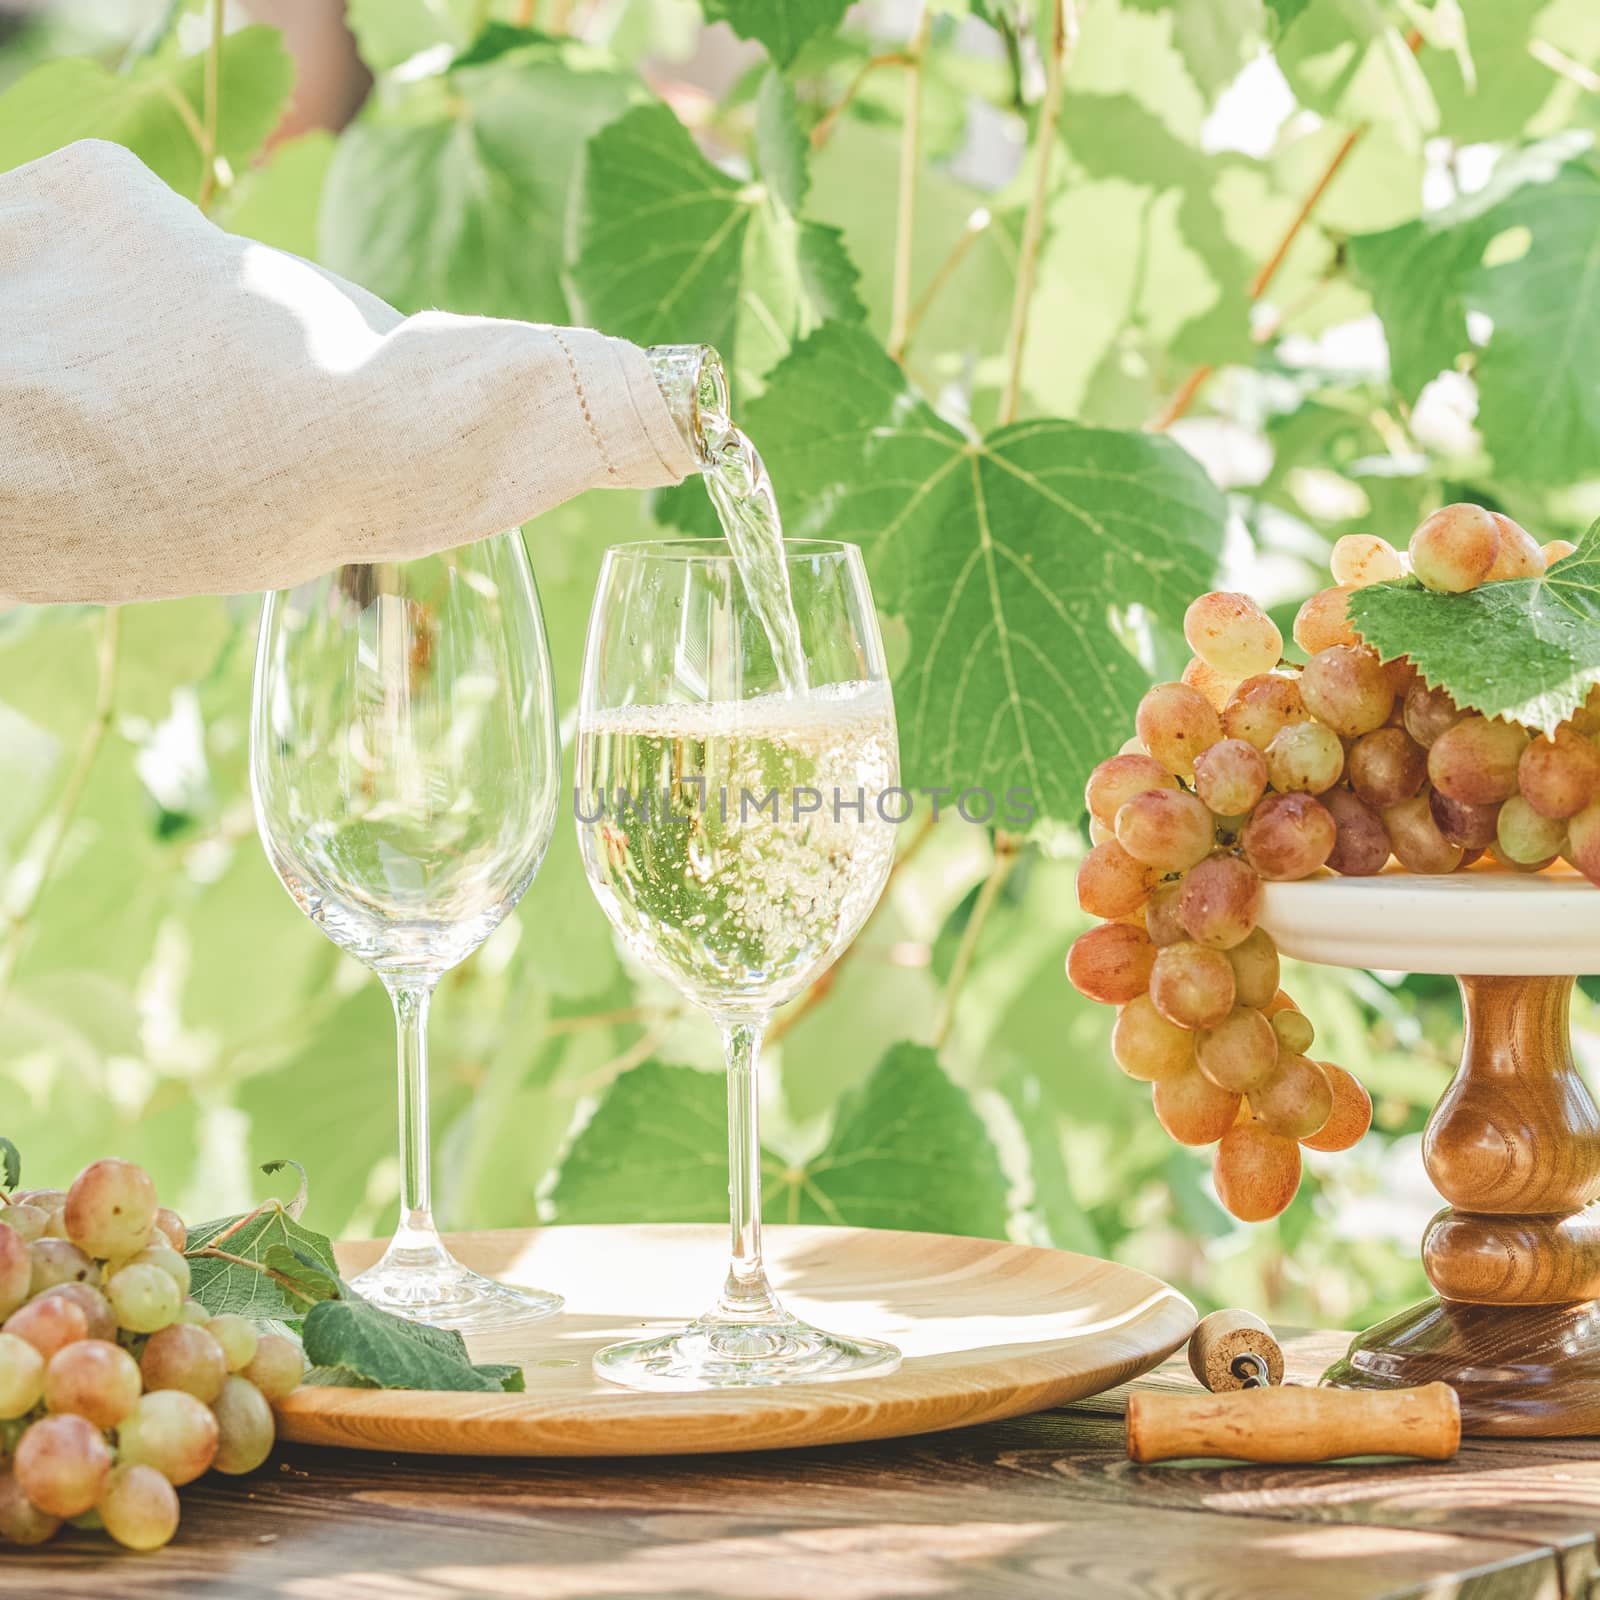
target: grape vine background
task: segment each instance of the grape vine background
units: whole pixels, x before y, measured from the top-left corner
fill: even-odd
[[[1182,666],[1177,622],[1189,597],[1221,580],[1270,602],[1285,625],[1342,532],[1378,531],[1398,543],[1441,500],[1501,505],[1542,539],[1576,535],[1599,511],[1600,14],[1589,0],[878,0],[351,0],[348,17],[375,86],[350,127],[265,146],[294,84],[281,40],[231,6],[113,0],[38,14],[0,44],[0,169],[89,134],[123,141],[224,225],[322,260],[401,305],[600,325],[640,341],[715,342],[734,366],[743,419],[768,459],[793,531],[855,538],[866,546],[894,660],[908,782],[1033,788],[1043,817],[1026,841],[956,819],[908,825],[891,893],[852,954],[775,1025],[765,1101],[770,1216],[1013,1235],[1144,1264],[1209,1302],[1246,1302],[1294,1320],[1365,1322],[1421,1292],[1414,1240],[1431,1205],[1417,1140],[1459,1046],[1457,1001],[1447,981],[1308,969],[1289,985],[1320,1027],[1317,1052],[1355,1069],[1375,1094],[1377,1127],[1356,1153],[1320,1160],[1283,1218],[1244,1229],[1215,1204],[1205,1154],[1173,1148],[1106,1050],[1110,1018],[1065,983],[1084,773],[1125,738],[1143,685]],[[396,1205],[392,1031],[382,990],[308,926],[270,873],[255,838],[244,771],[255,601],[0,614],[0,1121],[42,1183],[108,1151],[140,1160],[188,1215],[243,1210],[260,1160],[291,1155],[310,1169],[313,1221],[334,1235],[387,1228]],[[722,1096],[712,1029],[618,957],[565,826],[520,912],[442,986],[433,1021],[440,1212],[449,1226],[723,1214]],[[693,485],[654,500],[594,494],[528,527],[567,709],[601,547],[665,522],[706,532],[705,500]]]

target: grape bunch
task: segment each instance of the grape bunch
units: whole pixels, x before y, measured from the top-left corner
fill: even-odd
[[[190,1276],[184,1223],[172,1210],[158,1206],[156,1188],[141,1167],[113,1158],[87,1166],[67,1190],[21,1190],[0,1198],[0,1539],[29,1546],[49,1540],[64,1522],[101,1529],[126,1548],[151,1551],[172,1539],[180,1516],[176,1490],[211,1469],[230,1474],[248,1473],[265,1461],[275,1437],[271,1403],[299,1386],[305,1364],[298,1344],[233,1315],[212,1316],[188,1294]]]
[[[1150,688],[1136,712],[1136,736],[1094,770],[1085,789],[1092,845],[1077,874],[1080,907],[1105,921],[1073,943],[1067,976],[1087,998],[1119,1007],[1111,1052],[1125,1074],[1151,1084],[1156,1116],[1170,1136],[1187,1145],[1215,1144],[1214,1183],[1224,1206],[1243,1221],[1267,1220],[1290,1204],[1301,1178],[1301,1147],[1336,1152],[1357,1143],[1371,1122],[1371,1099],[1350,1072],[1310,1056],[1315,1028],[1279,985],[1279,952],[1259,920],[1263,882],[1301,879],[1324,868],[1346,876],[1377,874],[1394,860],[1411,873],[1447,873],[1488,854],[1509,870],[1539,871],[1561,856],[1600,884],[1600,691],[1550,735],[1467,711],[1422,679],[1405,657],[1387,661],[1363,643],[1348,619],[1348,598],[1360,587],[1413,575],[1431,590],[1459,594],[1483,582],[1539,576],[1574,549],[1562,540],[1542,547],[1510,518],[1462,503],[1435,512],[1416,529],[1405,557],[1377,536],[1345,536],[1332,550],[1333,585],[1312,596],[1297,614],[1293,637],[1309,658],[1303,668],[1283,663],[1280,629],[1249,596],[1215,591],[1197,598],[1184,617],[1192,658],[1179,680]]]

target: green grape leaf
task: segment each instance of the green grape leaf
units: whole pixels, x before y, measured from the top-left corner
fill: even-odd
[[[820,35],[837,28],[849,7],[850,0],[701,0],[707,22],[726,21],[740,37],[761,42],[774,62],[783,67],[790,65],[804,45]]]
[[[764,74],[756,99],[755,143],[757,166],[784,206],[796,214],[802,208],[809,185],[809,144],[800,123],[794,91],[782,74],[774,69]]]
[[[1574,155],[1587,136],[1564,135],[1507,157],[1486,189],[1440,212],[1394,229],[1350,241],[1351,267],[1369,287],[1390,343],[1394,382],[1408,397],[1471,349],[1467,318],[1473,310],[1486,316],[1493,328],[1474,361],[1480,404],[1477,424],[1501,474],[1515,482],[1563,484],[1590,474],[1600,418],[1600,398],[1591,379],[1600,363],[1600,273],[1595,270],[1594,239],[1600,232],[1600,161],[1591,153]]]
[[[1171,17],[1172,41],[1206,103],[1210,105],[1259,51],[1266,28],[1265,13],[1261,0],[1129,0],[1133,9],[1167,14]]]
[[[792,145],[779,151],[779,183],[739,182],[707,161],[677,117],[665,106],[649,105],[632,110],[591,139],[585,153],[577,213],[577,248],[572,277],[584,320],[640,344],[704,342],[717,347],[728,360],[741,395],[758,392],[763,375],[826,316],[859,316],[852,269],[837,233],[819,224],[797,219],[778,197],[778,183],[794,190],[799,184]]]
[[[91,59],[71,57],[48,61],[25,75],[0,96],[0,171],[9,170],[82,138],[99,138],[126,145],[176,191],[192,197],[201,187],[202,165],[197,136],[204,103],[205,56],[174,57],[163,54],[138,60],[127,73],[113,72]],[[218,150],[236,172],[243,172],[276,125],[293,85],[293,67],[277,28],[254,25],[225,36],[220,52]]]
[[[576,43],[532,44],[410,87],[396,102],[368,114],[340,136],[325,183],[320,217],[318,258],[407,312],[427,308],[557,323],[573,321],[562,279],[568,197],[582,142],[638,95],[638,81],[613,69],[606,58]]]
[[[185,1249],[191,1270],[191,1295],[213,1314],[234,1313],[260,1321],[299,1316],[305,1308],[261,1270],[205,1253],[211,1248],[248,1262],[268,1266],[268,1253],[277,1247],[297,1252],[318,1263],[329,1275],[337,1271],[329,1239],[295,1222],[284,1208],[274,1201],[230,1235],[229,1231],[243,1220],[243,1216],[215,1220],[190,1229]]]
[[[1280,28],[1275,60],[1302,105],[1320,115],[1350,123],[1369,121],[1389,124],[1414,147],[1437,128],[1439,114],[1428,81],[1400,29],[1374,0],[1309,0],[1294,13],[1292,28]]]
[[[526,1387],[521,1369],[502,1364],[476,1366],[470,1361],[463,1336],[452,1330],[438,1329],[391,1314],[366,1301],[341,1282],[339,1297],[321,1300],[305,1314],[302,1336],[306,1357],[315,1369],[336,1369],[341,1376],[354,1374],[359,1387],[460,1392],[519,1392]]]
[[[0,1188],[7,1191],[14,1190],[20,1184],[21,1168],[20,1153],[15,1143],[8,1138],[0,1136]]]
[[[832,324],[807,340],[771,375],[770,388],[741,419],[769,466],[791,536],[817,535],[860,542],[866,549],[879,608],[902,619],[910,633],[911,657],[895,684],[904,777],[908,786],[986,787],[1001,805],[1008,788],[1026,788],[1042,815],[1074,822],[1089,769],[1125,738],[1149,679],[1116,615],[1132,610],[1175,633],[1190,600],[1209,585],[1223,536],[1226,507],[1193,458],[1168,439],[1040,418],[972,439],[933,412],[869,334]]]
[[[1276,20],[1279,38],[1310,4],[1310,0],[1265,0],[1267,8]]]
[[[1600,524],[1598,520],[1585,534],[1576,551],[1541,578],[1498,581],[1461,594],[1436,594],[1412,580],[1372,586],[1351,597],[1350,619],[1365,640],[1386,658],[1407,654],[1431,687],[1444,687],[1460,705],[1549,732],[1582,703],[1591,687],[1600,681]]]
[[[362,61],[375,73],[384,73],[423,52],[442,45],[454,50],[467,44],[477,8],[476,0],[347,0],[346,22],[355,37]]]
[[[987,1130],[965,1093],[944,1074],[931,1050],[903,1043],[891,1048],[864,1084],[840,1101],[824,1146],[804,1162],[789,1162],[764,1148],[762,1162],[769,1220],[1003,1236],[1007,1222],[1007,1185]],[[658,1222],[721,1221],[727,1216],[726,1096],[720,1075],[648,1062],[619,1078],[568,1148],[550,1197],[554,1217],[562,1223],[616,1221],[620,1216]],[[927,1182],[930,1169],[943,1174],[938,1185]]]
[[[337,1273],[332,1271],[315,1256],[282,1243],[276,1243],[267,1247],[262,1257],[263,1264],[281,1277],[291,1280],[300,1294],[310,1301],[317,1302],[337,1298],[342,1290]]]

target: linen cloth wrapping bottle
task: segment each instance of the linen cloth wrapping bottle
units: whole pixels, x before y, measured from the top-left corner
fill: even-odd
[[[698,468],[689,433],[669,409],[644,350],[591,331],[425,311],[407,318],[369,293],[302,259],[221,230],[119,145],[85,140],[0,176],[0,602],[118,602],[285,587],[343,563],[405,560],[511,528],[589,487],[648,488],[676,483]]]

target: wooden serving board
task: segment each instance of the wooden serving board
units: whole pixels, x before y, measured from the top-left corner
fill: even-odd
[[[449,1241],[460,1258],[481,1272],[563,1293],[568,1309],[555,1319],[468,1341],[477,1360],[520,1361],[527,1371],[527,1393],[494,1395],[304,1387],[279,1407],[279,1435],[294,1442],[388,1451],[508,1456],[644,1456],[775,1449],[912,1435],[1021,1415],[1101,1392],[1151,1369],[1182,1344],[1194,1327],[1195,1310],[1181,1294],[1138,1270],[1070,1253],[973,1238],[845,1228],[773,1227],[764,1236],[771,1278],[791,1310],[827,1328],[891,1340],[905,1353],[903,1368],[889,1377],[801,1386],[660,1394],[624,1390],[594,1377],[589,1358],[601,1345],[690,1321],[713,1299],[725,1269],[725,1228],[659,1225],[574,1227],[457,1235]],[[340,1244],[337,1257],[347,1276],[377,1259],[380,1243]]]

